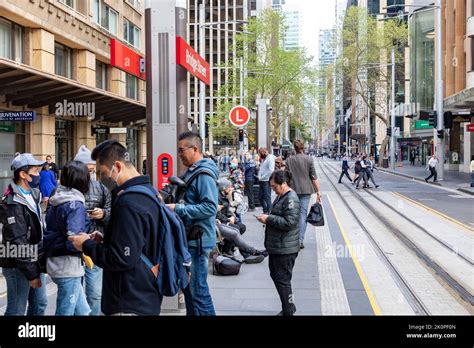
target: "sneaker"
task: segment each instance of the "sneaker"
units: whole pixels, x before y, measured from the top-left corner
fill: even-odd
[[[304,242],[300,242],[300,249],[304,249],[305,247],[303,243]]]
[[[380,185],[375,185],[375,188],[378,188],[379,186]]]
[[[275,315],[278,316],[283,316],[283,310],[281,311],[277,314]]]
[[[425,177],[425,181],[427,184],[428,181]]]
[[[263,255],[261,256],[267,257],[269,255],[267,250],[256,250],[253,255],[256,256]]]
[[[252,255],[250,256],[249,256],[243,260],[243,263],[248,264],[261,263],[264,259],[265,257],[262,255]]]

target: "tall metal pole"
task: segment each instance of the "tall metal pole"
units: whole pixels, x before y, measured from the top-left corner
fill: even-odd
[[[349,139],[348,135],[349,121],[349,117],[346,116],[346,127],[345,131],[346,149],[346,156],[349,156]]]
[[[367,144],[367,155],[370,156],[371,152],[371,124],[370,120],[371,116],[370,102],[371,98],[370,89],[368,89],[368,107],[367,126],[367,133],[368,137]]]
[[[240,57],[239,66],[240,64],[240,105],[244,106],[244,89],[243,80],[244,76],[243,65],[243,57]],[[243,152],[244,147],[244,143],[243,141],[239,141],[239,150],[241,155]],[[245,138],[245,133],[244,136]]]
[[[443,139],[438,138],[438,134],[437,130],[443,130],[444,126],[443,97],[444,93],[443,86],[443,66],[442,43],[442,11],[441,0],[436,0],[437,24],[435,32],[436,38],[436,66],[437,70],[436,72],[437,76],[436,97],[437,123],[437,129],[434,130],[434,138],[436,142],[436,152],[439,161],[438,172],[438,180],[444,180],[444,146]]]
[[[390,148],[390,166],[391,170],[395,170],[395,136],[394,132],[395,124],[395,48],[392,48],[391,57],[391,68],[392,73],[391,80],[391,88],[392,86],[391,93],[391,127]]]
[[[205,110],[205,89],[206,87],[204,82],[200,80],[199,85],[199,115],[200,135],[202,139],[202,152],[205,153],[205,125],[206,121]],[[204,26],[205,18],[205,14],[204,5],[200,3],[199,8],[199,55],[205,59],[205,30]]]

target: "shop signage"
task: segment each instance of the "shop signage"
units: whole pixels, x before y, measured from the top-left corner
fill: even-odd
[[[469,132],[474,132],[474,124],[467,124],[466,127],[466,131]]]
[[[415,129],[432,129],[433,127],[429,125],[429,121],[427,120],[419,120],[415,121]]]
[[[95,127],[91,127],[91,134],[108,134],[109,132],[109,127],[105,126],[97,126]]]
[[[236,127],[240,128],[246,126],[250,119],[250,113],[248,109],[244,106],[235,106],[230,110],[229,115],[229,119],[230,123]]]
[[[177,35],[176,40],[176,63],[180,65],[190,72],[190,73],[203,82],[207,85],[210,85],[210,65],[181,37]]]
[[[15,125],[0,125],[0,132],[9,132],[14,133],[16,130]]]
[[[36,118],[36,112],[34,111],[0,111],[0,121],[34,121]]]
[[[110,53],[111,57],[111,65],[131,74],[143,80],[147,79],[146,78],[146,74],[143,70],[144,62],[144,58],[134,51],[122,43],[115,39],[111,39],[110,42],[111,49]]]
[[[112,126],[109,130],[109,133],[112,134],[126,134],[127,132],[127,128],[112,128]]]

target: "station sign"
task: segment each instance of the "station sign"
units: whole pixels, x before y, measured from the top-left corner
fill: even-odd
[[[250,119],[250,111],[244,106],[235,106],[230,110],[229,115],[229,119],[230,123],[236,127],[241,128],[247,125]]]
[[[145,58],[140,55],[136,52],[119,41],[115,39],[110,39],[110,46],[111,65],[118,68],[139,78],[146,81],[146,74],[143,70],[144,60]]]
[[[194,76],[203,82],[207,85],[210,85],[210,66],[208,62],[202,57],[180,36],[176,36],[176,63],[182,66]]]

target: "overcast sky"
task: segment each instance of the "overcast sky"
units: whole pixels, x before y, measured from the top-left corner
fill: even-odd
[[[306,47],[309,53],[317,58],[318,54],[319,34],[319,30],[331,28],[335,25],[336,18],[335,11],[335,0],[287,0],[286,2],[288,7],[295,7],[301,10],[302,14],[302,32],[303,46]]]

